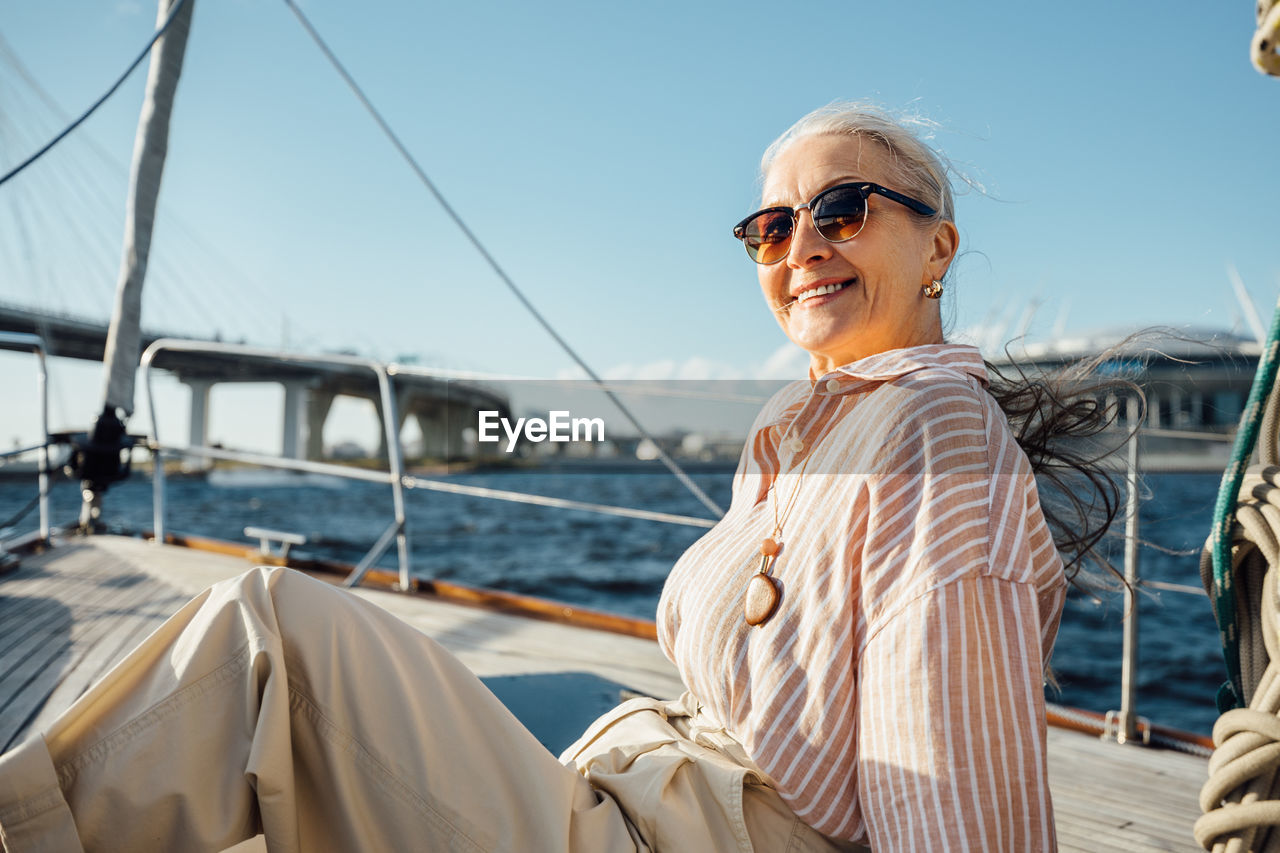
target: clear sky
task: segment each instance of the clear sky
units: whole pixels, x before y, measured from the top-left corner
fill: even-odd
[[[750,376],[804,369],[762,304],[752,264],[728,230],[758,200],[757,163],[762,149],[802,113],[837,99],[866,99],[919,112],[939,123],[933,141],[976,186],[957,202],[963,254],[947,301],[957,336],[1003,325],[1008,339],[1028,305],[1038,302],[1029,338],[1116,325],[1232,328],[1240,321],[1226,269],[1234,262],[1265,319],[1278,293],[1276,144],[1280,137],[1280,82],[1255,73],[1248,60],[1253,2],[891,3],[849,2],[449,3],[307,0],[304,10],[456,207],[534,302],[597,370],[614,376]],[[199,0],[173,122],[143,324],[162,329],[317,350],[348,349],[387,360],[415,354],[426,364],[543,376],[562,374],[571,365],[445,219],[279,0]],[[143,69],[69,142],[0,190],[0,300],[107,319],[119,263],[126,174],[146,74]],[[0,0],[0,36],[50,98],[71,114],[87,107],[138,51],[155,25],[155,7],[133,0]],[[65,122],[0,54],[0,169],[17,163]],[[0,446],[31,429],[30,372],[25,360],[0,356]],[[54,425],[85,425],[99,401],[93,367],[60,366],[55,370]],[[216,414],[213,438],[251,444],[273,421]]]

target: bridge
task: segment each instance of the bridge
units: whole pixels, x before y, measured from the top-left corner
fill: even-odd
[[[212,387],[225,382],[280,384],[284,389],[281,454],[287,458],[320,460],[324,455],[323,428],[338,395],[371,400],[381,422],[379,456],[387,458],[385,416],[378,376],[365,361],[348,356],[303,356],[296,353],[277,352],[144,330],[141,338],[144,351],[161,339],[173,340],[176,346],[159,350],[152,364],[172,374],[191,391],[188,445],[194,447],[206,445]],[[463,432],[476,424],[478,410],[497,410],[501,417],[510,417],[509,400],[491,390],[415,368],[391,372],[398,433],[412,417],[422,433],[425,456],[443,459],[462,457],[469,450]],[[75,316],[48,313],[0,302],[0,331],[22,332],[43,338],[47,355],[102,362],[109,324]]]
[[[47,355],[102,362],[104,358],[108,327],[107,323],[73,315],[50,313],[0,302],[0,331],[25,333],[37,335],[44,340]],[[184,337],[143,330],[142,345],[143,349],[161,337]]]

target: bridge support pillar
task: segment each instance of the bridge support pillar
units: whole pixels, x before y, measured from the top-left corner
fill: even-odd
[[[190,393],[190,407],[188,445],[193,447],[206,445],[209,420],[209,405],[212,387],[215,383],[209,379],[187,379],[182,381],[188,386]],[[188,456],[182,467],[192,470],[207,470],[213,467],[213,459],[206,457],[193,458]]]
[[[445,455],[445,449],[441,439],[443,432],[442,414],[440,407],[427,405],[420,401],[412,413],[418,425],[422,438],[422,454],[425,458],[434,459],[443,459]]]
[[[452,459],[465,458],[470,458],[475,448],[464,439],[464,432],[468,429],[475,430],[477,426],[477,411],[472,406],[451,401],[447,404],[448,408],[448,414],[446,420],[446,443],[447,456]]]
[[[463,433],[468,427],[475,428],[476,412],[470,406],[444,401],[427,402],[419,400],[413,411],[423,438],[423,453],[425,457],[440,460],[457,460],[470,455],[472,449],[464,439]]]
[[[336,396],[333,392],[314,388],[309,395],[306,404],[306,460],[318,461],[324,458],[323,430]]]
[[[287,381],[282,383],[284,390],[284,402],[281,453],[284,458],[297,459],[302,458],[302,432],[306,419],[308,407],[309,389],[306,383],[298,381]]]
[[[376,453],[376,458],[384,462],[389,462],[389,456],[386,427],[386,413],[384,412],[381,398],[377,396],[371,396],[366,399],[370,399],[374,407],[378,423],[378,445]]]
[[[402,387],[395,390],[396,402],[396,413],[397,421],[395,434],[400,442],[403,456],[403,429],[410,416],[411,408],[416,395],[408,388]]]

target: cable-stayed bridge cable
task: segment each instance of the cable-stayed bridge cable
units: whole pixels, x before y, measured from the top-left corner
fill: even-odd
[[[21,163],[0,177],[1,186],[39,159],[73,131],[109,99],[128,77],[147,56],[153,45],[167,30],[188,0],[176,0],[166,20],[155,32],[144,48],[107,91],[80,116],[46,144]]]

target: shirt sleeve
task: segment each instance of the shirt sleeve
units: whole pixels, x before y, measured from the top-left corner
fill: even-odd
[[[1046,732],[1039,608],[1034,586],[989,576],[972,576],[927,591],[898,611],[867,644],[860,662],[858,686],[858,793],[873,848],[878,851],[942,850],[1047,851],[1056,849],[1045,752]]]
[[[1031,471],[998,412],[975,387],[932,376],[905,399],[879,457],[880,467],[868,480],[868,532],[861,557],[863,638],[857,662],[857,793],[875,850],[944,850],[1031,851],[1056,849],[1047,774],[1043,671],[1054,625],[1046,625],[1045,595],[1037,587],[1037,566],[1054,567],[1052,542],[1044,546]]]

